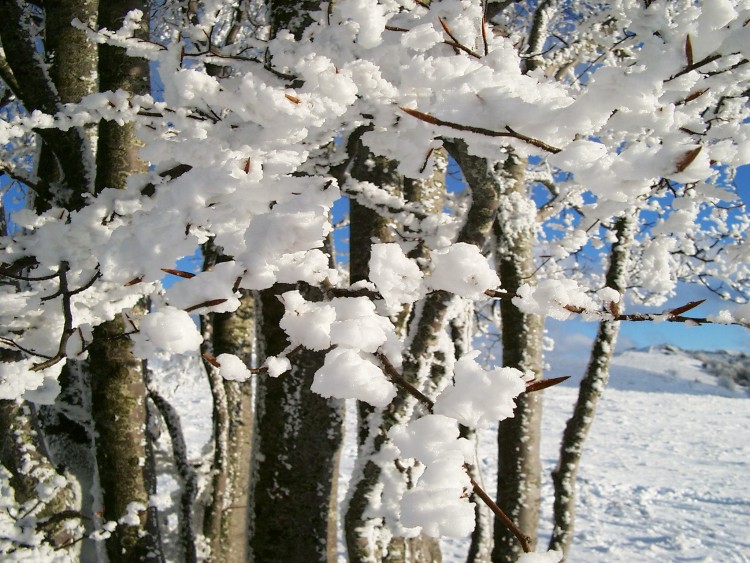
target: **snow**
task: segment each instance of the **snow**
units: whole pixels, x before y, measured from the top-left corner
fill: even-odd
[[[136,356],[146,359],[151,358],[160,353],[183,354],[194,352],[198,349],[203,340],[195,324],[187,312],[171,306],[167,306],[159,310],[146,314],[141,321],[138,333],[131,336],[134,343],[133,352]]]
[[[358,399],[376,407],[386,407],[396,395],[396,390],[394,385],[388,381],[380,368],[374,364],[368,356],[355,350],[341,347],[333,350],[327,354],[323,365],[315,374],[311,389],[324,397],[333,397],[345,399]]]
[[[473,245],[465,243],[458,243],[446,249],[436,250],[431,253],[432,261],[432,272],[426,282],[431,289],[448,291],[470,299],[479,299],[485,297],[484,292],[489,289],[497,289],[500,285],[500,281],[494,269],[490,267],[486,259],[481,253],[480,249]]]
[[[746,484],[750,463],[750,400],[746,388],[726,389],[718,378],[702,369],[700,361],[679,350],[657,349],[626,352],[614,358],[610,382],[604,394],[586,445],[578,478],[576,530],[570,563],[662,563],[666,561],[747,562],[750,551],[747,529],[750,524],[750,491]],[[543,552],[550,533],[552,489],[550,472],[556,465],[561,432],[574,404],[585,357],[576,364],[568,364],[563,371],[552,370],[547,376],[575,375],[573,380],[545,391],[542,450],[544,480],[539,552]],[[480,433],[479,462],[485,490],[494,491],[493,465],[496,435],[493,428]],[[340,473],[339,499],[344,499],[349,475],[354,464],[355,414],[352,403],[347,413],[347,435]],[[441,540],[444,563],[465,562],[468,539]],[[552,554],[536,553],[521,561],[557,561]],[[346,562],[341,544],[339,562]]]
[[[223,353],[216,357],[216,360],[220,366],[219,371],[220,375],[226,380],[243,382],[248,380],[252,374],[245,364],[240,358],[233,354]]]
[[[397,311],[399,305],[416,302],[421,296],[422,290],[421,284],[423,275],[417,264],[406,256],[400,246],[394,243],[387,244],[376,244],[372,246],[369,264],[369,276],[383,297],[390,310]]]
[[[489,371],[483,369],[476,361],[480,351],[476,351],[462,357],[455,365],[454,382],[443,391],[438,398],[433,409],[435,413],[449,416],[470,427],[475,428],[512,417],[515,406],[514,398],[526,389],[522,372],[513,368],[502,368]]]

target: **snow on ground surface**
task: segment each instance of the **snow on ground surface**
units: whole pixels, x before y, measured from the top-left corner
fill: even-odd
[[[611,378],[590,433],[579,474],[576,533],[570,561],[583,563],[700,561],[711,562],[750,562],[750,400],[744,388],[729,389],[701,368],[701,362],[685,352],[662,348],[649,351],[627,351],[615,358]],[[575,402],[579,377],[545,392],[542,452],[544,467],[543,509],[541,534],[543,546],[550,534],[552,487],[549,475],[556,462],[560,435]],[[493,459],[495,436],[490,431],[483,436],[480,452],[485,489],[494,491]],[[445,563],[465,561],[467,541],[443,541],[443,554]],[[353,461],[353,442],[347,444],[341,478],[346,480]],[[564,375],[553,369],[546,376]]]
[[[719,563],[750,562],[750,398],[745,387],[730,388],[727,377],[717,377],[702,369],[698,354],[662,348],[649,351],[628,350],[615,358],[611,376],[587,442],[578,481],[577,531],[570,561],[588,563],[701,561]],[[544,500],[541,534],[544,544],[550,533],[552,489],[549,474],[556,462],[559,437],[574,404],[582,366],[576,364],[556,363],[546,376],[580,374],[564,384],[545,391],[542,452],[544,467]],[[161,389],[180,409],[192,460],[198,458],[210,435],[210,394],[203,381],[188,376],[195,369],[194,365],[173,365]],[[339,499],[343,500],[354,459],[354,411],[349,409],[347,439],[342,459]],[[494,432],[484,433],[480,450],[485,488],[493,495]],[[443,550],[445,563],[465,561],[467,541],[444,541]],[[750,359],[734,356],[733,365],[745,363],[750,370]],[[343,542],[339,545],[340,561],[345,562]]]
[[[682,353],[659,350],[654,352],[628,351],[615,358],[610,381],[603,397],[586,447],[578,480],[577,531],[570,560],[586,562],[697,561],[750,562],[750,399],[744,390],[730,390],[717,384],[718,379],[702,370],[700,362]],[[559,434],[572,409],[577,391],[573,383],[546,393],[542,454],[545,467],[545,498],[552,498],[549,472],[556,462]],[[548,502],[543,518],[545,535],[549,536],[551,508]]]

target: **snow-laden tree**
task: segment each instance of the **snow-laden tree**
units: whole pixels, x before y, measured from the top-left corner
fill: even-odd
[[[25,188],[29,205],[13,213],[2,243],[2,414],[19,439],[2,444],[2,486],[8,490],[2,550],[42,558],[56,549],[72,559],[101,539],[111,560],[163,559],[149,421],[159,412],[169,430],[182,488],[180,558],[245,556],[335,558],[335,455],[340,439],[339,401],[360,400],[359,461],[349,489],[346,538],[350,561],[438,559],[431,537],[470,534],[475,527],[475,502],[486,503],[495,516],[493,560],[558,561],[560,553],[522,555],[535,548],[539,495],[537,438],[543,316],[580,315],[610,323],[630,318],[616,305],[629,282],[617,274],[616,256],[626,245],[632,253],[631,277],[644,295],[665,296],[685,277],[742,290],[747,285],[745,220],[730,211],[732,170],[748,161],[747,107],[750,4],[723,0],[702,3],[617,0],[603,3],[339,0],[324,4],[249,1],[49,2],[7,1],[0,4],[2,173]],[[198,352],[202,345],[215,406],[211,484],[196,501],[197,478],[186,461],[177,418],[143,365]],[[467,332],[472,309],[493,298],[501,303],[504,366],[480,365]],[[499,420],[501,477],[494,501],[474,478],[471,432]],[[333,264],[331,208],[343,195],[351,200],[351,278]],[[467,186],[464,194],[444,194],[445,150],[459,166]],[[258,377],[254,453],[248,450],[249,378]],[[571,268],[573,260],[601,262],[596,249],[612,252],[610,275]],[[179,271],[176,262],[203,247],[207,266],[196,274]],[[474,560],[486,560],[491,550],[486,525],[471,547]],[[255,364],[246,329],[254,306],[260,354]],[[307,519],[318,538],[300,538],[291,523]],[[741,308],[712,320],[743,323],[750,314]],[[164,269],[185,278],[164,291]],[[244,516],[235,518],[236,500],[249,502]],[[685,323],[685,310],[661,315]],[[48,533],[62,522],[67,535]],[[190,314],[203,315],[203,333]]]

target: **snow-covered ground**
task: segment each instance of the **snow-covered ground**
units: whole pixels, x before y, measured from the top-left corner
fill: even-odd
[[[608,387],[604,395],[587,444],[578,481],[578,515],[571,561],[592,562],[698,561],[729,562],[750,562],[750,399],[743,388],[730,390],[718,383],[726,381],[706,373],[699,362],[686,354],[661,349],[652,351],[628,351],[616,357]],[[572,383],[547,391],[545,398],[543,457],[546,468],[545,498],[551,498],[549,472],[555,463],[560,433],[572,409],[578,389]],[[544,532],[549,536],[551,507],[546,504]]]
[[[713,562],[750,562],[750,398],[745,387],[730,388],[729,378],[708,374],[694,354],[661,348],[648,351],[628,350],[615,358],[610,381],[603,397],[587,443],[579,475],[576,532],[571,561],[587,563],[700,561]],[[545,467],[544,499],[541,535],[549,537],[552,491],[549,474],[556,462],[560,434],[575,402],[582,360],[554,362],[548,376],[575,375],[569,382],[545,391],[542,454]],[[210,395],[202,382],[189,381],[183,374],[192,370],[180,365],[168,380],[173,386],[168,395],[178,397],[177,403],[188,412],[183,417],[193,459],[210,435],[210,425],[205,420],[210,414]],[[490,431],[483,436],[481,450],[485,487],[491,492],[494,488],[492,471],[495,436]],[[350,429],[341,467],[341,498],[354,460],[353,425]],[[443,542],[445,563],[464,561],[466,541]],[[734,371],[745,362],[750,370],[750,358],[734,357]]]
[[[700,561],[722,563],[750,561],[750,398],[743,387],[729,389],[726,380],[702,370],[701,362],[684,352],[661,348],[648,351],[628,351],[616,357],[609,382],[587,443],[578,480],[576,535],[570,561],[590,563]],[[552,486],[549,475],[556,462],[560,435],[575,402],[580,376],[545,392],[542,453],[545,468],[544,499],[541,532],[543,545],[551,531]],[[487,432],[480,445],[485,486],[490,491],[494,490],[493,460],[494,434]],[[443,541],[444,562],[465,561],[467,541]],[[569,375],[582,368],[569,363],[565,368],[552,369],[548,376]],[[341,479],[347,479],[353,448],[347,446]]]

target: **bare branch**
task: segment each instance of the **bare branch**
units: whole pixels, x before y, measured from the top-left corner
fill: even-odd
[[[480,127],[459,124],[454,122],[446,121],[423,112],[402,106],[398,109],[400,109],[413,117],[434,125],[448,127],[457,130],[470,132],[491,137],[503,137],[519,139],[531,145],[553,154],[557,154],[562,150],[540,140],[518,133],[508,126],[506,126],[506,131],[496,131]]]

